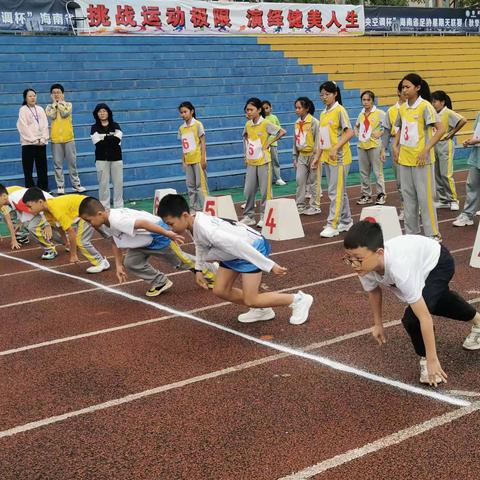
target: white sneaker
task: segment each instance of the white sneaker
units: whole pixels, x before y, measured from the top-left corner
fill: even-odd
[[[348,232],[351,228],[353,225],[353,220],[349,222],[351,223],[345,224],[339,224],[338,228],[338,232]]]
[[[313,206],[310,207],[304,211],[303,212],[304,215],[313,216],[311,215],[316,215],[321,213],[321,209]]]
[[[420,362],[420,377],[419,382],[423,384],[429,384],[429,380],[427,367],[427,363],[426,358],[421,357]],[[444,381],[440,376],[436,375],[435,380],[437,384],[443,383]]]
[[[463,344],[463,348],[469,350],[476,350],[480,349],[480,326],[474,325],[473,325],[470,333],[466,338]]]
[[[328,226],[324,228],[320,234],[321,237],[326,238],[331,238],[339,235],[339,231],[330,226]]]
[[[78,193],[82,193],[86,191],[86,188],[80,185],[79,186],[73,187],[76,192]]]
[[[264,225],[264,221],[263,217],[261,218],[260,219],[256,225],[257,227],[262,228]]]
[[[468,217],[465,213],[461,213],[455,220],[452,224],[457,227],[462,227],[469,226],[474,224],[473,220]]]
[[[57,190],[57,195],[63,195],[65,194],[65,190],[64,187],[58,187]]]
[[[246,203],[244,203],[241,205],[241,209],[245,209],[246,205]]]
[[[309,311],[311,306],[313,302],[313,297],[300,291],[295,295],[294,302],[290,306],[292,309],[292,314],[290,318],[289,323],[295,325],[299,325],[305,323],[308,318]]]
[[[434,207],[437,209],[450,209],[450,203],[438,202],[434,202]]]
[[[274,183],[279,186],[283,186],[287,184],[284,180],[280,178],[281,179],[279,179]]]
[[[242,218],[239,223],[241,223],[250,226],[255,226],[256,224],[256,223],[255,219],[247,216],[246,216]]]
[[[259,321],[265,321],[270,320],[275,318],[275,313],[272,308],[250,308],[248,312],[238,315],[238,321],[242,323],[253,323]]]
[[[451,202],[450,205],[450,210],[453,211],[459,211],[460,207],[458,202]]]
[[[398,215],[398,217],[400,221],[404,221],[404,211],[405,210],[401,209]]]
[[[110,265],[107,259],[103,259],[98,265],[87,268],[86,272],[92,274],[99,273],[110,268]]]
[[[480,210],[478,211],[477,211],[475,215],[478,216],[480,216]]]

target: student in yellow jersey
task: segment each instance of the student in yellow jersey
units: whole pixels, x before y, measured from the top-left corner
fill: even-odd
[[[330,209],[327,221],[327,225],[319,235],[325,238],[331,238],[349,230],[353,224],[346,187],[346,180],[352,159],[349,141],[354,135],[347,112],[342,105],[341,93],[337,84],[331,80],[320,84],[320,98],[325,103],[325,108],[320,115],[319,132],[316,151],[316,157],[312,164],[312,168],[319,166],[320,162],[324,164],[328,183],[328,193],[330,201]]]
[[[184,122],[180,127],[178,133],[178,137],[182,143],[182,161],[186,176],[186,182],[192,213],[203,210],[205,198],[208,194],[208,189],[206,172],[207,168],[205,131],[202,123],[196,119],[195,107],[189,101],[180,103],[178,109]]]
[[[401,189],[400,176],[398,170],[398,165],[396,161],[394,161],[392,147],[398,129],[395,125],[400,107],[406,101],[402,91],[402,81],[400,81],[397,88],[398,102],[389,108],[384,118],[384,130],[382,138],[382,143],[381,158],[382,162],[385,162],[386,156],[386,149],[389,148],[392,167],[396,180],[396,184],[401,203],[399,215],[399,220],[404,220],[403,197]]]
[[[33,215],[37,215],[43,212],[48,221],[52,224],[58,223],[60,227],[68,236],[70,245],[70,263],[79,263],[79,259],[77,253],[77,248],[92,265],[86,269],[87,273],[99,273],[110,268],[109,261],[96,250],[91,241],[94,231],[92,226],[79,217],[79,206],[87,196],[76,194],[63,195],[53,198],[47,198],[42,190],[36,187],[33,187],[28,189],[23,197],[23,201],[30,209]],[[105,237],[109,236],[105,233]]]
[[[435,172],[437,200],[436,208],[446,208],[455,211],[459,211],[459,204],[454,181],[453,174],[454,143],[453,138],[458,131],[466,125],[467,121],[460,115],[452,110],[452,103],[450,97],[443,91],[439,90],[432,93],[432,104],[439,116],[441,121],[446,130],[444,137],[434,146],[435,156]]]
[[[374,105],[375,95],[371,90],[365,90],[360,97],[363,108],[357,119],[354,130],[358,140],[357,146],[359,169],[361,180],[361,196],[356,204],[363,205],[372,203],[372,189],[370,179],[372,169],[376,179],[376,191],[377,195],[374,204],[381,205],[385,204],[386,196],[383,166],[384,156],[382,161],[381,156],[382,144],[380,139],[383,133],[383,124],[385,113]]]
[[[321,194],[321,178],[322,164],[318,165],[315,169],[310,168],[315,156],[315,149],[317,141],[319,129],[319,122],[313,116],[315,109],[313,102],[307,97],[299,97],[294,104],[296,113],[298,118],[295,124],[295,128],[293,145],[293,164],[296,170],[296,203],[299,214],[310,215],[314,215],[321,212],[320,204]],[[308,206],[306,198],[307,190],[313,193]]]
[[[266,200],[272,198],[272,169],[270,151],[270,145],[276,142],[286,134],[285,130],[271,123],[263,117],[264,113],[261,100],[257,98],[253,97],[248,99],[245,105],[244,110],[248,119],[244,128],[243,134],[245,154],[246,170],[244,193],[246,203],[244,211],[244,217],[240,222],[250,226],[255,225],[255,200],[257,189],[259,189],[261,194],[260,213],[260,219],[256,226],[263,227],[264,222],[263,217],[265,208]]]
[[[430,101],[431,97],[428,83],[417,74],[411,73],[402,78],[402,89],[407,101],[400,107],[399,112],[395,125],[399,128],[393,146],[394,159],[398,162],[404,203],[405,221],[405,233],[410,234],[420,234],[420,214],[425,235],[441,242],[434,200],[434,160],[434,147],[445,133],[445,128]]]

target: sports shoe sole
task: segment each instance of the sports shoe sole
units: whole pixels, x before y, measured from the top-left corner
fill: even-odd
[[[166,280],[168,281],[158,290],[154,292],[147,291],[145,295],[148,297],[155,297],[159,295],[169,289],[173,286],[173,282],[169,281],[171,280]]]
[[[274,319],[276,315],[275,316],[275,312],[273,312],[268,315],[261,318],[251,319],[243,320],[237,317],[238,322],[243,323],[253,323],[261,321],[266,321]]]

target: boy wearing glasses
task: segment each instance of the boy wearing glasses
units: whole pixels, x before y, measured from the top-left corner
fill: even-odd
[[[365,291],[367,291],[374,318],[373,336],[381,346],[386,342],[382,320],[382,285],[390,287],[398,298],[408,304],[402,319],[403,324],[411,339],[414,349],[420,357],[420,382],[436,386],[439,382],[446,382],[447,376],[441,366],[437,356],[432,314],[462,321],[472,321],[473,325],[470,333],[463,343],[463,348],[470,350],[480,350],[480,314],[467,302],[455,292],[449,289],[449,283],[454,274],[454,261],[449,251],[435,240],[420,235],[406,235],[393,238],[384,243],[380,225],[365,219],[353,226],[344,239],[344,247],[347,251],[343,261],[351,266],[358,275]]]

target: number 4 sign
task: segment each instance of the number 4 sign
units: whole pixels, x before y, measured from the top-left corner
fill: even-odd
[[[281,199],[267,200],[265,211],[265,223],[262,229],[262,234],[265,238],[273,240],[285,240],[305,237],[297,207],[294,199]]]

